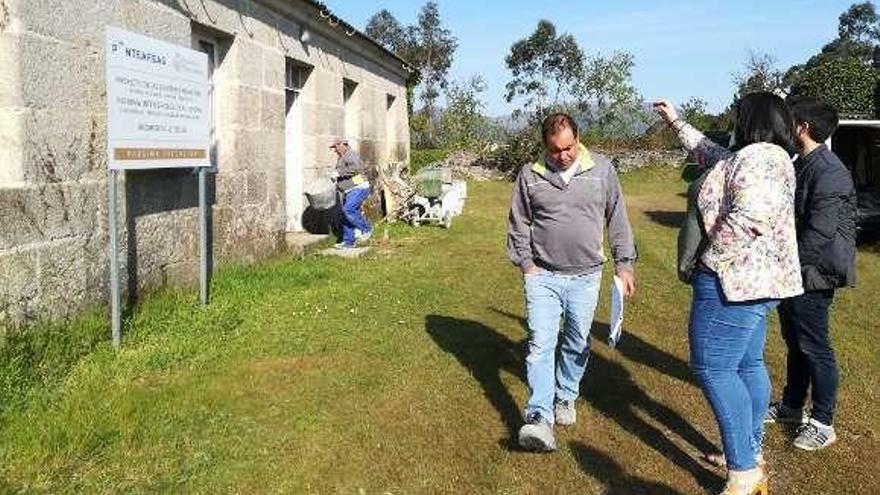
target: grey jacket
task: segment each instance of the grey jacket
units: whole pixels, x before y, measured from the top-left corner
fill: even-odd
[[[522,269],[536,266],[562,274],[584,274],[600,271],[606,260],[603,247],[604,229],[607,223],[609,243],[616,267],[631,267],[638,257],[616,170],[609,159],[602,155],[592,153],[581,147],[579,154],[579,168],[567,186],[559,175],[545,160],[522,168],[515,184],[510,208],[507,247],[510,260]]]
[[[367,182],[365,174],[366,170],[365,164],[359,155],[351,148],[347,152],[338,158],[336,166],[337,172],[339,176],[337,182],[337,188],[343,193]]]

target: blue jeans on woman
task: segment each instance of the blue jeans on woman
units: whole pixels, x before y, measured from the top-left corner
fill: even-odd
[[[598,298],[601,281],[601,272],[575,276],[542,271],[536,274],[528,274],[524,276],[529,334],[529,350],[526,360],[527,378],[531,393],[526,409],[526,418],[537,412],[549,423],[554,423],[554,400],[574,401],[579,396],[579,386],[586,367],[589,355],[589,335]],[[556,358],[560,329],[560,320],[562,320],[562,342],[560,346],[558,363]]]
[[[689,328],[690,362],[692,370],[715,415],[720,431],[728,469],[737,471],[748,470],[756,466],[763,436],[763,419],[770,401],[770,382],[763,356],[766,337],[767,316],[779,303],[775,300],[762,300],[739,303],[727,302],[716,274],[700,271],[692,278],[693,294]]]
[[[342,242],[349,246],[354,246],[356,241],[355,228],[365,234],[371,232],[371,227],[369,223],[363,215],[360,210],[362,204],[369,196],[371,192],[371,187],[355,187],[345,193],[342,209],[342,221],[343,237]]]

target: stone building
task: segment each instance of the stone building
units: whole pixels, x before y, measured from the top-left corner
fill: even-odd
[[[0,0],[0,326],[51,317],[64,317],[106,300],[108,281],[105,28],[111,26],[209,53],[212,70],[214,158],[217,168],[210,178],[213,260],[218,261],[250,261],[285,251],[288,234],[302,231],[306,204],[303,193],[311,183],[326,176],[336,161],[327,143],[340,136],[351,138],[369,165],[409,159],[406,83],[413,71],[406,63],[337,17],[319,1],[295,0]],[[120,183],[121,264],[129,297],[147,288],[195,282],[198,271],[197,179],[189,169],[124,173]]]

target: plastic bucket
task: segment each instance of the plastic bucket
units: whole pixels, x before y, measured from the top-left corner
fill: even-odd
[[[337,204],[337,196],[335,188],[317,192],[306,192],[305,194],[310,206],[315,209],[322,210],[332,209]]]

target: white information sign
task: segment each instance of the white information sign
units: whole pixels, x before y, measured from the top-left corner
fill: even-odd
[[[189,167],[210,167],[210,140],[211,124],[207,54],[109,26],[106,31],[106,58],[108,125],[108,165],[111,170]]]

